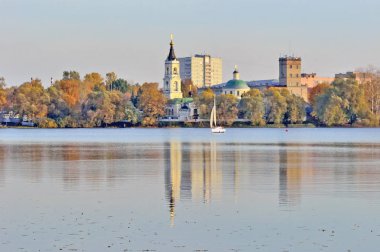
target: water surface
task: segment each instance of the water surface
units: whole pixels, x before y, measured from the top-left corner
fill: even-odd
[[[211,135],[208,129],[0,129],[0,251],[201,251],[377,251],[380,240],[380,129],[291,129],[287,132],[283,129],[228,129],[225,135]]]

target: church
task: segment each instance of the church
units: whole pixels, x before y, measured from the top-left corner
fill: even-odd
[[[165,117],[161,118],[161,121],[189,121],[194,120],[198,118],[198,111],[193,102],[193,98],[184,98],[181,89],[180,67],[180,63],[175,54],[174,48],[173,35],[171,35],[170,48],[169,53],[165,61],[165,72],[163,80],[163,92],[165,96],[168,100],[168,103],[165,109],[166,115]]]

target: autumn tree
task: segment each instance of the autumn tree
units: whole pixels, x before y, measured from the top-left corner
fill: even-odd
[[[216,105],[217,109],[216,110],[218,121],[220,121],[222,124],[230,126],[237,119],[238,111],[237,104],[238,106],[238,97],[237,99],[234,95],[228,94],[223,94],[219,96],[218,96],[216,100]]]
[[[106,91],[104,86],[104,89],[96,90],[90,93],[85,101],[82,106],[82,115],[85,120],[83,125],[86,127],[97,127],[113,123],[125,119],[125,106],[127,102],[124,98],[123,94],[118,91],[114,91],[110,92]]]
[[[42,85],[41,80],[35,79],[30,82],[26,82],[16,89],[14,91],[12,99],[13,110],[17,113],[21,115],[25,115],[34,121],[39,118],[46,117],[48,110],[48,105],[50,101],[47,93]]]
[[[184,98],[196,96],[197,94],[197,88],[193,83],[191,79],[184,79],[186,80],[182,80],[181,85],[181,90]]]
[[[312,106],[316,105],[315,104],[315,98],[319,95],[323,94],[330,86],[330,84],[326,83],[321,83],[310,89],[309,96],[309,101]]]
[[[117,80],[117,76],[116,73],[112,72],[108,73],[106,73],[106,83],[107,89],[112,91],[112,83]]]
[[[138,108],[143,112],[142,125],[145,126],[153,126],[157,125],[158,119],[159,117],[164,115],[165,113],[166,98],[158,89],[158,83],[145,83],[141,86],[140,93],[138,100]]]
[[[55,85],[48,87],[47,92],[48,94],[50,99],[50,103],[48,105],[48,112],[47,116],[57,121],[57,122],[61,122],[65,117],[69,115],[72,111],[70,108],[70,106],[64,98],[66,96],[62,90],[58,87]],[[65,125],[60,124],[60,126],[65,127]]]
[[[96,85],[99,89],[99,86],[104,86],[103,79],[101,75],[98,73],[94,72],[92,73],[86,74],[84,77],[82,90],[81,91],[82,96],[84,97],[92,91],[94,90],[94,89]]]
[[[380,116],[380,70],[372,66],[370,66],[367,68],[362,70],[362,74],[360,76],[364,78],[361,81],[365,96],[369,106],[369,108],[374,115]]]
[[[264,117],[265,109],[263,99],[263,94],[257,89],[251,89],[251,90],[245,93],[242,97],[239,104],[239,109],[241,113],[245,119],[249,119],[252,125],[259,126],[265,125],[265,122],[263,118]]]
[[[214,92],[210,89],[206,89],[200,94],[196,97],[195,96],[194,101],[199,110],[200,117],[205,119],[209,119],[210,117],[211,110],[213,106],[214,102],[214,96],[215,96]]]
[[[0,77],[0,112],[1,110],[7,103],[7,94],[5,88],[6,85],[5,80],[3,77]]]
[[[56,89],[60,96],[59,98],[62,98],[70,108],[74,108],[80,101],[80,91],[81,81],[77,79],[63,79],[61,80],[56,82],[51,86]],[[59,97],[54,97],[57,98]]]

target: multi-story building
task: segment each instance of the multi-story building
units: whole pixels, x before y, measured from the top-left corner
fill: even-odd
[[[284,57],[279,57],[279,82],[281,86],[286,86],[289,91],[293,94],[297,95],[301,97],[306,101],[308,101],[308,89],[306,85],[301,83],[301,57],[291,57],[288,56]]]
[[[205,87],[210,87],[210,86],[222,83],[222,59],[220,58],[211,57],[210,55],[200,55],[196,54],[195,56],[189,57],[179,58],[180,66],[180,76],[182,80],[188,79],[192,81],[195,86],[200,88]]]

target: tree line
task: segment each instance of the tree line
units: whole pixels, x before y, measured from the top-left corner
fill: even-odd
[[[17,87],[6,87],[4,78],[0,78],[0,109],[7,112],[11,111],[15,114],[25,116],[39,127],[53,128],[104,127],[122,121],[126,122],[131,125],[152,126],[159,126],[159,118],[165,115],[165,107],[168,102],[158,84],[154,83],[135,84],[118,77],[114,72],[107,73],[104,79],[99,73],[89,73],[82,78],[77,71],[64,71],[61,79],[44,88],[39,79],[32,79]],[[366,79],[359,83],[355,78],[336,79],[332,84],[322,83],[311,89],[309,93],[309,105],[302,98],[290,93],[286,88],[276,88],[272,87],[264,90],[252,89],[239,99],[232,95],[224,94],[216,96],[218,121],[227,126],[235,124],[239,118],[253,126],[264,126],[269,124],[280,125],[311,123],[318,126],[342,126],[346,125],[363,126],[378,126],[380,113],[380,72],[373,69],[367,71]],[[207,89],[200,93],[188,79],[182,83],[182,91],[185,97],[193,97],[201,119],[208,119],[213,105],[215,95],[211,89]]]
[[[57,80],[47,88],[44,87],[39,79],[33,79],[18,86],[6,88],[4,77],[0,80],[0,110],[8,112],[12,111],[16,115],[25,116],[39,127],[50,128],[103,127],[119,121],[126,121],[132,124],[136,124],[141,121],[144,126],[156,125],[158,117],[163,115],[166,102],[165,98],[158,88],[158,83],[133,84],[119,77],[114,73],[107,73],[105,79],[98,73],[90,73],[81,78],[79,73],[75,71],[65,71],[61,80]]]

